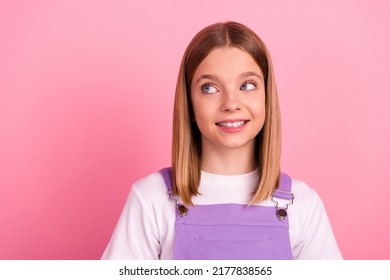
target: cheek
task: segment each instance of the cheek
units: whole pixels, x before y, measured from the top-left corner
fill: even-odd
[[[211,115],[212,115],[212,109],[209,103],[210,102],[205,102],[204,100],[200,100],[196,98],[192,98],[192,106],[194,114],[194,120],[199,123],[200,122],[202,122],[206,120],[209,120]]]
[[[265,120],[265,105],[264,100],[261,100],[261,102],[255,103],[252,104],[261,104],[259,105],[253,106],[252,105],[251,110],[256,121],[256,123],[259,127],[259,130],[261,130],[264,124]]]
[[[192,105],[193,115],[194,121],[198,122],[198,121],[201,117],[202,113],[202,109],[201,109],[202,107],[198,104],[197,100],[192,99]]]
[[[212,115],[212,113],[207,109],[209,109],[208,106],[203,106],[200,104],[198,104],[194,106],[194,120],[200,128],[206,126],[208,126],[209,121],[210,122]]]

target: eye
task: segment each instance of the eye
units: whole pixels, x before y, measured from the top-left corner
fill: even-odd
[[[256,84],[253,82],[245,82],[245,83],[241,85],[240,90],[244,90],[248,91],[256,89]]]
[[[218,92],[218,89],[214,86],[211,84],[207,83],[203,85],[202,84],[201,89],[202,93],[204,93],[209,94]]]

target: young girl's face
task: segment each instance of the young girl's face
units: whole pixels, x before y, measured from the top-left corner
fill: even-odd
[[[227,149],[240,148],[244,148],[253,151],[256,136],[263,127],[265,118],[265,94],[264,79],[260,68],[248,53],[238,48],[232,47],[225,47],[212,50],[200,64],[194,74],[191,84],[191,98],[194,112],[195,120],[201,133],[202,143],[202,149],[208,148],[217,149],[223,148]]]

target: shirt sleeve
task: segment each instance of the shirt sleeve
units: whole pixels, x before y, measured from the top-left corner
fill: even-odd
[[[300,232],[299,242],[295,248],[293,248],[294,259],[310,259],[319,260],[323,259],[327,260],[332,259],[343,259],[343,258],[339,249],[328,217],[323,202],[316,192],[312,190],[314,194],[307,212],[304,218]]]
[[[159,259],[161,249],[158,236],[158,231],[153,212],[141,196],[139,190],[137,189],[137,185],[133,185],[111,239],[101,259],[117,259],[121,260],[125,259],[142,260],[148,260]]]

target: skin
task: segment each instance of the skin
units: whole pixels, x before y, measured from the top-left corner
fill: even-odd
[[[212,50],[200,64],[195,73],[191,83],[191,100],[193,105],[195,120],[201,133],[202,146],[201,165],[203,171],[216,174],[231,175],[244,174],[253,171],[257,168],[255,153],[255,138],[264,125],[265,115],[265,96],[264,79],[260,68],[248,53],[238,48],[232,47],[225,47]],[[245,120],[245,125],[239,128],[226,127],[227,123],[231,123]],[[221,126],[221,122],[225,123],[225,126]]]

